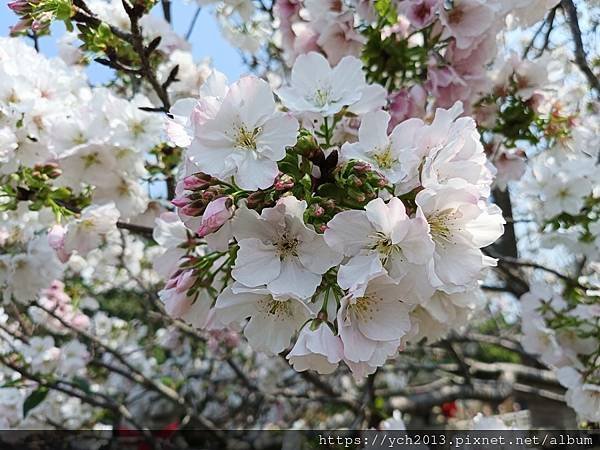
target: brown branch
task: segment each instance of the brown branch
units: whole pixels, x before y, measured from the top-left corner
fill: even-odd
[[[424,413],[428,412],[432,407],[459,399],[463,400],[468,399],[497,402],[501,402],[510,396],[514,390],[509,382],[487,382],[478,380],[474,380],[473,385],[446,385],[435,389],[431,391],[400,397],[392,398],[391,403],[393,407],[403,412]]]
[[[582,39],[582,33],[579,24],[577,10],[573,0],[561,0],[561,4],[570,28],[574,43],[575,58],[575,62],[587,79],[591,87],[596,90],[596,94],[600,99],[600,80],[593,72],[588,63],[587,58]]]
[[[519,342],[513,340],[508,338],[476,333],[468,333],[463,335],[454,335],[448,338],[446,338],[455,342],[472,342],[483,343],[497,346],[516,353],[520,355],[524,359],[535,365],[539,366],[540,364],[536,358],[525,351]]]
[[[149,49],[145,46],[143,41],[142,30],[138,23],[144,12],[143,7],[135,6],[127,10],[131,26],[131,33],[132,39],[131,43],[140,60],[140,72],[152,87],[155,92],[161,101],[164,109],[168,111],[171,105],[167,91],[158,80],[149,59],[150,54]]]
[[[65,382],[60,380],[52,382],[47,381],[40,377],[18,366],[5,357],[0,354],[0,362],[7,367],[18,373],[24,378],[33,381],[42,387],[58,391],[70,396],[77,398],[88,404],[99,408],[111,410],[123,417],[143,433],[146,438],[153,439],[153,437],[147,428],[143,427],[136,421],[131,413],[124,404],[114,402],[110,397],[99,393],[94,393],[94,396],[101,397],[104,401],[99,400],[88,394],[82,393],[77,390],[73,390],[71,386],[78,388],[71,383]]]
[[[189,40],[191,36],[201,11],[201,6],[198,6],[192,18],[189,26],[187,31],[185,35],[185,40]]]
[[[516,258],[518,255],[517,241],[513,222],[507,222],[504,228],[504,234],[497,242],[493,244],[493,247],[499,254]],[[509,190],[503,191],[497,188],[493,190],[493,198],[495,203],[501,208],[504,217],[513,217],[513,212],[510,194]]]
[[[151,239],[153,235],[153,228],[140,225],[133,224],[120,221],[116,223],[117,228],[127,230],[132,232],[136,234],[142,235]]]
[[[169,24],[172,22],[171,13],[171,0],[161,0],[161,2],[163,13],[164,18]]]
[[[556,12],[559,6],[555,6],[550,12],[547,19],[548,27],[544,36],[543,46],[539,50],[537,57],[541,57],[545,50],[547,50],[550,42],[550,36],[554,27],[554,23],[556,18]]]
[[[578,282],[570,277],[561,273],[556,270],[540,264],[534,262],[521,260],[517,258],[492,254],[491,256],[499,259],[503,263],[516,266],[523,267],[527,267],[542,270],[552,274],[566,282],[572,285],[578,285]]]

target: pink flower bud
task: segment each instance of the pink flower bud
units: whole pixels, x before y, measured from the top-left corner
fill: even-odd
[[[28,11],[31,9],[30,2],[29,0],[14,0],[16,1],[9,2],[7,5],[10,9],[16,13],[23,13]]]
[[[231,197],[227,196],[223,196],[211,201],[207,206],[203,215],[201,225],[198,231],[198,234],[201,238],[216,231],[232,217],[233,213],[233,202]]]
[[[209,186],[209,182],[205,180],[201,179],[194,175],[193,175],[186,177],[183,181],[183,185],[184,189],[189,190],[193,190],[204,189]]]
[[[202,213],[202,208],[199,208],[197,204],[189,204],[182,207],[179,212],[184,215],[190,217],[196,217],[201,215]]]
[[[191,270],[186,271],[181,273],[178,277],[176,284],[175,291],[178,293],[183,293],[190,289],[194,285],[196,278]]]
[[[189,204],[191,200],[189,197],[184,196],[180,196],[173,199],[171,202],[175,207],[181,208]]]
[[[66,232],[66,228],[59,224],[56,224],[49,230],[48,235],[48,243],[51,248],[54,249],[59,260],[63,263],[68,262],[70,255],[64,248]]]

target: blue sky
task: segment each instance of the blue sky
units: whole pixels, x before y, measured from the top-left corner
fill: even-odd
[[[227,75],[230,80],[234,80],[247,71],[237,50],[230,45],[222,36],[215,19],[207,7],[201,11],[190,39],[194,56],[198,60],[209,56],[212,60],[214,67]],[[172,7],[172,22],[174,27],[180,34],[184,34],[188,29],[191,20],[196,10],[196,6],[192,1],[189,5],[181,0],[174,0]],[[64,27],[62,23],[55,23],[52,29],[52,35],[40,39],[40,51],[48,56],[57,56],[56,40],[64,33]],[[9,33],[9,27],[17,21],[16,17],[4,3],[0,8],[0,35],[6,37]],[[111,70],[93,63],[88,70],[88,76],[93,83],[99,83],[108,79]],[[160,5],[156,5],[154,13],[162,13]]]

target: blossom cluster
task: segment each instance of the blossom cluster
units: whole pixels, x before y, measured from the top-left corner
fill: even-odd
[[[461,325],[478,304],[478,282],[485,268],[495,262],[480,251],[502,235],[504,221],[498,207],[487,203],[493,178],[473,119],[462,116],[460,103],[447,110],[438,109],[429,124],[420,119],[405,120],[389,131],[390,115],[383,110],[382,87],[367,83],[359,60],[347,55],[333,68],[322,55],[313,52],[296,58],[289,84],[274,92],[283,105],[279,108],[269,84],[251,75],[229,85],[223,75],[213,71],[196,100],[176,102],[167,126],[171,140],[188,144],[186,167],[175,201],[181,221],[172,216],[160,218],[157,240],[170,248],[162,258],[169,263],[167,287],[160,294],[169,313],[202,328],[244,324],[244,334],[254,349],[273,354],[286,350],[295,334],[299,335],[287,357],[297,370],[311,369],[330,374],[343,360],[358,378],[372,372],[409,341],[435,340]],[[357,131],[350,127],[360,121]]]
[[[278,390],[282,380],[303,380],[292,369],[332,375],[326,381],[350,397],[362,398],[360,380],[404,350],[405,354],[377,374],[377,392],[402,391],[413,367],[414,349],[435,361],[424,371],[435,380],[440,354],[470,366],[453,352],[421,345],[444,339],[452,350],[456,331],[474,331],[510,293],[512,307],[520,298],[522,347],[553,371],[566,390],[566,401],[583,421],[598,422],[600,249],[598,106],[567,47],[552,40],[572,21],[557,0],[420,0],[336,1],[296,0],[195,0],[215,12],[224,36],[239,49],[253,74],[232,82],[191,53],[194,17],[186,39],[172,30],[164,1],[165,19],[149,11],[155,3],[114,0],[14,0],[7,5],[20,17],[12,32],[35,39],[49,32],[52,20],[63,20],[69,30],[59,41],[59,59],[47,59],[18,39],[0,38],[0,322],[0,428],[116,427],[112,399],[129,409],[130,421],[159,428],[182,417],[229,418],[218,425],[248,426],[241,395],[232,386],[241,379],[260,426],[345,427],[357,421],[350,408],[324,418],[313,399],[300,419],[294,410],[297,400],[310,395],[309,376],[292,390]],[[106,86],[91,87],[84,70],[94,60],[114,70],[114,79]],[[526,50],[517,49],[512,31],[536,24],[548,14]],[[470,427],[505,427],[497,420],[477,417]],[[379,427],[405,427],[398,413]],[[477,378],[482,368],[475,361],[464,376]],[[77,396],[47,389],[47,382]],[[498,244],[504,221],[510,231]],[[538,50],[535,45],[545,30],[545,44]]]
[[[539,355],[542,362],[556,370],[558,381],[567,389],[566,401],[577,413],[581,419],[591,422],[598,422],[600,418],[600,356],[598,352],[600,331],[600,306],[597,301],[598,296],[593,294],[580,300],[565,298],[546,285],[537,283],[531,286],[531,290],[521,298],[523,313],[522,331],[524,336],[522,342],[528,352]]]
[[[147,177],[145,154],[159,144],[163,124],[159,116],[138,109],[152,104],[141,94],[130,102],[103,88],[89,88],[82,72],[70,70],[62,61],[46,59],[18,39],[2,38],[0,57],[0,72],[2,79],[2,94],[0,102],[0,134],[2,141],[0,202],[3,218],[1,245],[3,249],[0,278],[5,298],[11,297],[24,302],[34,299],[42,288],[48,287],[54,279],[60,279],[65,263],[74,252],[83,258],[99,245],[101,237],[114,229],[118,218],[126,221],[146,211],[148,204],[148,195],[139,178]],[[44,233],[57,219],[63,223],[53,227],[47,239]],[[73,217],[73,210],[85,207],[78,217]],[[18,223],[28,216],[26,224]]]

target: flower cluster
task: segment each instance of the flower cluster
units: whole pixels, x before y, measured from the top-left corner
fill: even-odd
[[[598,302],[598,296],[593,294],[582,297],[572,294],[570,298],[564,298],[548,286],[538,283],[531,286],[531,290],[521,298],[523,313],[522,331],[524,335],[522,342],[527,351],[540,356],[542,362],[556,370],[558,380],[567,389],[566,400],[582,419],[591,422],[600,422],[600,355],[598,351],[600,347],[600,306]]]
[[[409,341],[435,340],[463,324],[478,303],[478,282],[485,267],[495,264],[479,250],[495,241],[503,232],[503,219],[498,207],[487,204],[492,176],[474,121],[462,115],[462,105],[437,110],[430,124],[416,118],[400,123],[389,132],[390,115],[381,109],[380,86],[367,84],[359,60],[347,55],[334,68],[317,52],[298,57],[292,70],[291,83],[276,91],[285,112],[278,107],[268,83],[248,76],[229,86],[221,73],[212,73],[196,101],[180,100],[167,127],[173,140],[188,142],[186,169],[175,200],[181,222],[171,216],[160,219],[157,240],[169,248],[161,261],[168,264],[168,282],[161,296],[169,313],[202,328],[245,324],[244,334],[254,349],[272,354],[284,351],[294,336],[298,338],[287,357],[297,370],[313,369],[328,374],[343,360],[358,378],[372,372]]]

